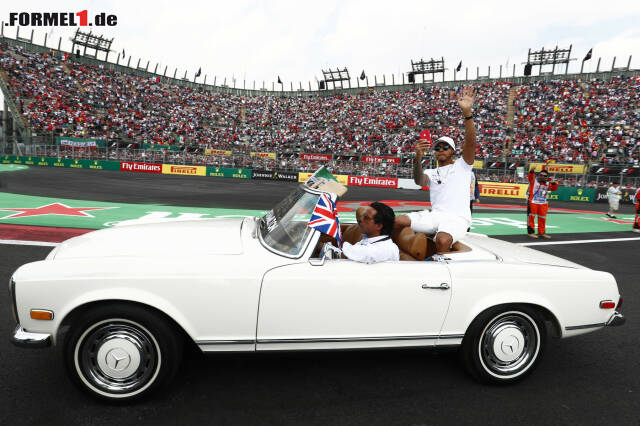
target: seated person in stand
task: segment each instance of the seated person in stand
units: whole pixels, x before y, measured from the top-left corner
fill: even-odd
[[[399,250],[397,246],[391,239],[390,235],[394,227],[395,215],[392,209],[385,204],[378,202],[373,202],[365,211],[358,215],[358,224],[363,236],[362,240],[354,244],[348,242],[344,242],[341,253],[345,258],[359,262],[368,263],[372,263],[388,261],[399,261]],[[335,251],[340,250],[336,248],[331,249]]]
[[[437,168],[422,170],[421,159],[429,144],[428,139],[420,139],[416,147],[416,156],[414,160],[414,182],[421,187],[429,186],[432,211],[426,210],[399,216],[395,222],[396,229],[409,226],[416,232],[422,232],[426,234],[436,234],[435,239],[437,254],[433,256],[433,260],[442,260],[442,254],[449,252],[453,244],[464,236],[471,225],[471,215],[469,207],[469,192],[472,170],[475,158],[476,137],[475,126],[473,122],[472,107],[476,93],[472,87],[465,87],[457,100],[464,120],[465,130],[465,138],[461,158],[455,159],[455,142],[449,137],[445,136],[441,137],[433,143],[434,156],[437,160]]]

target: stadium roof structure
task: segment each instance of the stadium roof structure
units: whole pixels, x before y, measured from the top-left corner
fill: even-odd
[[[435,75],[441,73],[444,82],[444,73],[446,69],[443,56],[439,60],[431,58],[429,61],[425,61],[421,58],[420,61],[415,62],[411,59],[412,70],[407,73],[409,76],[432,74],[432,81],[434,81]],[[410,82],[412,79],[410,77]],[[424,76],[423,81],[424,83]]]
[[[342,71],[337,67],[335,71],[330,69],[326,71],[322,70],[324,78],[324,82],[326,83],[326,88],[329,89],[328,84],[332,83],[334,89],[340,89],[344,88],[343,82],[347,80],[349,88],[351,88],[349,70],[345,67]],[[339,83],[339,87],[335,84]]]
[[[82,56],[89,56],[97,59],[98,52],[105,52],[105,61],[108,61],[108,55],[111,50],[111,46],[113,39],[106,39],[101,36],[94,35],[91,31],[89,33],[85,33],[77,29],[74,37],[70,39],[73,43],[72,48],[72,52],[74,51],[76,45],[85,47]],[[88,55],[86,54],[87,48],[92,49],[96,52],[92,55]]]
[[[546,51],[544,47],[537,51],[533,51],[529,48],[527,60],[526,64],[530,64],[532,66],[539,65],[539,74],[543,75],[542,70],[543,65],[553,65],[550,74],[555,74],[555,66],[561,64],[565,64],[565,74],[568,73],[569,62],[577,59],[571,58],[572,45],[570,45],[568,49],[561,49],[557,46],[553,49],[549,50],[548,48]]]

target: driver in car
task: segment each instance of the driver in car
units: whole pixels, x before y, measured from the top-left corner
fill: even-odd
[[[379,202],[372,202],[364,211],[357,215],[358,226],[363,236],[362,240],[354,244],[348,242],[344,242],[341,252],[342,256],[348,259],[368,264],[387,261],[399,261],[399,250],[397,246],[391,239],[390,235],[394,227],[395,217],[394,211],[390,207],[383,203]],[[332,250],[339,251],[336,247],[331,247]]]

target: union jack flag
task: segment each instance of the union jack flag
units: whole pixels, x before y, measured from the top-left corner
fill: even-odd
[[[329,194],[322,193],[312,213],[308,226],[316,229],[336,239],[339,245],[341,245],[342,236],[335,202],[334,202]]]

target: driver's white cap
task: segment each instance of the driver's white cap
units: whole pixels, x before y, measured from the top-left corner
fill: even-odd
[[[456,148],[455,144],[452,138],[445,136],[443,136],[434,141],[433,144],[434,149],[438,144],[442,142],[447,143],[455,152]]]

